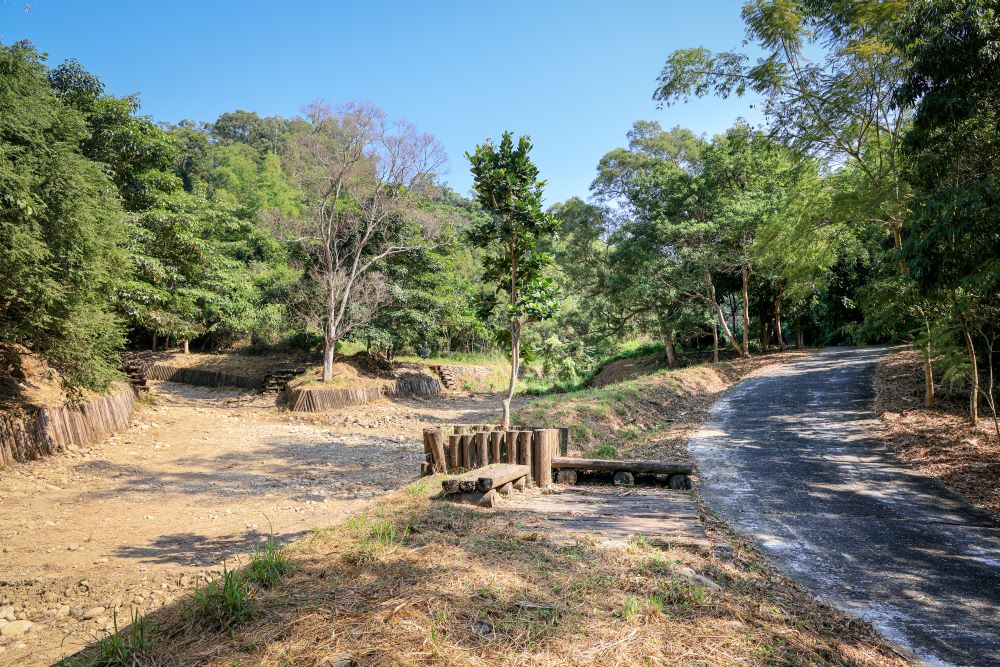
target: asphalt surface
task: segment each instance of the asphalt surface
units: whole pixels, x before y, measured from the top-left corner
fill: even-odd
[[[823,600],[873,623],[889,640],[905,646],[931,665],[1000,665],[1000,525],[936,482],[913,472],[886,452],[875,435],[878,422],[873,412],[875,366],[887,348],[830,348],[768,371],[737,386],[713,407],[713,416],[690,445],[702,479],[702,493],[709,506],[737,530],[755,540],[779,569]]]

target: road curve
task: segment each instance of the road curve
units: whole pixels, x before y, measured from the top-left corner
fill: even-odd
[[[931,665],[1000,665],[1000,525],[933,480],[920,476],[893,458],[875,437],[878,423],[873,412],[875,366],[887,348],[830,348],[769,370],[738,385],[713,407],[711,419],[689,444],[702,480],[702,493],[709,507],[737,530],[755,540],[779,569],[823,600],[873,623],[889,640],[906,646]]]

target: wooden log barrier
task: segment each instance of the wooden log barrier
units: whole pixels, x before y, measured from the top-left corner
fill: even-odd
[[[492,489],[485,492],[476,491],[459,493],[448,496],[448,500],[459,503],[476,505],[482,507],[494,507],[498,496],[497,490]]]
[[[501,455],[503,440],[505,435],[503,431],[492,431],[489,433],[490,443],[490,463],[501,463],[502,461]]]
[[[462,466],[462,451],[461,442],[462,436],[457,434],[448,435],[449,449],[449,470],[456,471]]]
[[[532,460],[533,456],[532,447],[532,437],[533,433],[530,431],[519,431],[517,436],[518,450],[518,459],[517,463],[528,466],[529,470],[533,471]],[[533,479],[533,472],[528,476]]]
[[[477,467],[482,467],[489,464],[490,438],[490,434],[485,431],[481,431],[475,434],[476,456]]]
[[[558,429],[542,429],[534,432],[532,447],[532,467],[535,484],[543,489],[552,486],[552,467],[553,453],[558,450]]]
[[[629,472],[635,474],[660,474],[671,475],[675,474],[686,475],[693,473],[693,465],[685,463],[656,461],[632,461],[557,457],[551,460],[552,469],[561,469],[585,470],[607,472]]]
[[[466,470],[470,470],[476,467],[474,464],[474,457],[475,453],[474,448],[474,437],[470,434],[462,434],[461,439],[462,461],[462,465]]]
[[[490,489],[496,488],[512,482],[529,474],[529,470],[527,466],[498,463],[489,465],[477,471],[478,475],[476,485],[476,489],[480,491],[486,491]]]
[[[440,473],[447,472],[447,463],[445,455],[444,442],[444,437],[441,429],[435,427],[433,428],[424,428],[424,432],[425,449],[429,450],[434,471]]]
[[[505,462],[509,464],[515,464],[519,463],[518,450],[518,431],[510,430],[505,432],[504,444],[506,448],[505,455]]]

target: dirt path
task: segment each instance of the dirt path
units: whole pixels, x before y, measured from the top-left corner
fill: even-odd
[[[277,411],[267,400],[239,390],[202,388],[170,383],[155,383],[156,404],[139,408],[130,427],[89,449],[0,470],[0,664],[48,664],[104,635],[111,625],[113,610],[127,623],[131,608],[148,611],[178,598],[205,576],[218,572],[223,561],[248,552],[272,530],[283,542],[335,522],[384,491],[404,485],[416,476],[422,456],[421,429],[432,422],[483,422],[496,416],[498,406],[492,396],[413,399],[374,404],[331,415],[305,416]]]
[[[934,481],[897,462],[880,444],[873,409],[875,368],[884,348],[833,348],[769,369],[738,386],[713,408],[713,416],[690,446],[699,465],[704,499],[729,523],[755,539],[784,572],[825,600],[869,621],[890,639],[908,646],[930,664],[1000,665],[1000,525]]]

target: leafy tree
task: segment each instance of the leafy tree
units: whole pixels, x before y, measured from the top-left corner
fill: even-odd
[[[99,163],[87,158],[81,149],[89,137],[86,115],[61,101],[50,85],[40,54],[24,42],[0,47],[0,267],[0,340],[21,344],[44,355],[60,372],[67,390],[81,388],[101,389],[117,376],[117,352],[123,342],[123,328],[112,307],[113,291],[121,274],[129,272],[129,261],[122,249],[127,237],[127,229],[113,186]],[[83,90],[93,83],[83,82]]]
[[[477,201],[490,216],[471,231],[474,244],[489,251],[484,268],[485,279],[496,286],[495,296],[506,294],[509,344],[511,352],[511,373],[507,394],[502,403],[503,412],[502,423],[505,428],[510,426],[510,406],[515,391],[521,359],[521,334],[526,323],[551,317],[556,308],[556,293],[551,278],[544,275],[544,268],[552,263],[552,255],[539,251],[539,241],[555,233],[559,226],[558,219],[544,212],[542,204],[544,181],[538,180],[538,169],[530,159],[531,143],[528,137],[522,136],[515,147],[511,133],[505,131],[498,146],[491,139],[478,146],[473,154],[465,153],[471,164]]]
[[[387,285],[379,264],[397,254],[421,249],[421,236],[411,231],[426,220],[412,211],[444,159],[443,149],[431,135],[417,132],[413,127],[403,122],[390,123],[380,109],[369,105],[346,105],[335,111],[319,103],[307,108],[309,128],[296,133],[290,143],[292,170],[306,198],[309,213],[301,232],[311,242],[315,257],[310,276],[315,285],[307,285],[302,300],[309,318],[324,331],[323,381],[331,381],[337,342],[354,330],[367,325],[387,298]]]
[[[980,387],[975,339],[978,335],[991,343],[998,325],[989,315],[996,310],[1000,273],[1000,180],[995,166],[1000,155],[1000,11],[994,2],[975,0],[946,0],[913,3],[896,39],[910,66],[898,96],[901,105],[916,105],[916,118],[905,138],[905,150],[911,166],[907,176],[914,189],[913,218],[900,254],[910,275],[924,295],[947,295],[967,349],[971,421],[977,421]],[[992,353],[989,362],[992,375]]]

